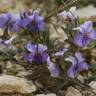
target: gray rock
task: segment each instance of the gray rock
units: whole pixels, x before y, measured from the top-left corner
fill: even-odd
[[[0,36],[3,36],[4,35],[4,31],[0,28]]]
[[[25,68],[22,66],[18,64],[13,64],[12,62],[8,61],[5,68],[7,69],[5,70],[13,69],[17,71],[18,72],[25,71]]]
[[[31,74],[31,71],[23,71],[19,72],[16,76],[23,77],[27,76]]]
[[[62,30],[60,25],[61,25],[61,21],[59,25],[57,24],[57,22],[56,22],[56,18],[52,18],[53,21],[52,24],[49,25],[49,29],[50,29],[49,34],[50,34],[50,38],[52,40],[56,39],[56,38],[61,38],[63,41],[68,38],[64,31]],[[53,24],[53,25],[52,24]]]
[[[57,95],[52,93],[50,94],[40,94],[34,96],[55,96]]]
[[[91,82],[89,83],[90,87],[94,90],[92,91],[96,93],[96,81],[91,81]],[[90,92],[90,95],[88,96],[96,96],[96,94],[94,94]]]
[[[81,96],[83,95],[79,92],[80,91],[72,87],[69,87],[67,90],[67,91],[65,96]]]
[[[89,85],[92,87],[90,88],[94,88],[93,89],[96,93],[96,81],[91,81]]]
[[[52,26],[51,23],[50,26],[49,26],[50,28],[49,28],[50,30],[49,30],[49,34],[50,34],[50,40],[52,41],[55,47],[55,48],[64,47],[64,44],[63,44],[64,42],[68,38],[64,31],[60,28],[61,27],[55,24],[54,24],[54,26]],[[54,26],[56,26],[54,27]],[[56,28],[55,28],[56,27]]]
[[[35,86],[32,82],[27,80],[23,78],[15,77],[17,76],[5,75],[1,75],[0,78],[0,93],[15,93],[13,92],[22,93],[31,93],[35,91],[36,91],[36,87]]]
[[[89,5],[83,8],[78,9],[77,12],[78,16],[81,17],[89,18],[93,16],[96,16],[96,9],[93,5]],[[85,13],[87,14],[84,14]]]

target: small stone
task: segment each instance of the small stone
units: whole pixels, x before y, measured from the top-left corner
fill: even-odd
[[[50,94],[40,94],[34,96],[55,96],[57,95],[52,93]]]
[[[91,88],[92,88],[95,93],[96,91],[96,81],[91,81],[89,84]]]
[[[25,68],[23,66],[16,64],[11,63],[13,62],[8,61],[6,65],[6,69],[14,69],[18,72],[25,71]]]
[[[33,73],[26,71],[22,71],[18,73],[17,76],[21,77],[25,77]]]
[[[50,40],[52,41],[55,47],[55,48],[59,48],[60,46],[65,47],[63,46],[64,44],[63,44],[66,39],[68,39],[68,37],[67,36],[66,33],[58,25],[55,24],[55,27],[51,25],[49,25],[49,29],[50,31],[49,31],[49,34],[50,34]],[[55,28],[56,27],[56,28]]]
[[[83,95],[79,92],[80,91],[72,87],[69,87],[67,90],[67,91],[65,96],[81,96]]]
[[[27,80],[23,78],[15,77],[17,76],[5,75],[1,75],[0,78],[0,93],[15,93],[13,92],[22,93],[31,93],[35,91],[36,91],[36,87],[35,86],[32,82]]]
[[[77,12],[79,17],[82,18],[88,18],[88,19],[93,16],[96,16],[96,11],[95,13],[96,8],[92,5],[91,4],[83,8],[78,9]],[[86,13],[87,9],[89,11]],[[88,0],[91,2],[93,1]],[[85,12],[86,14],[84,14]],[[95,4],[95,3],[94,2],[94,4]]]
[[[4,34],[3,30],[0,28],[0,36],[3,36]]]
[[[96,81],[91,81],[89,84],[90,87],[92,88],[94,93],[91,92],[89,92],[89,96],[96,96],[96,94],[93,94],[96,93]]]

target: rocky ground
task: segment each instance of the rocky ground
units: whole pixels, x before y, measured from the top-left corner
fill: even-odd
[[[47,71],[45,73],[45,70],[47,70],[45,66],[41,65],[39,67],[35,66],[34,67],[28,64],[29,63],[25,64],[22,61],[19,65],[18,62],[7,60],[3,60],[0,56],[0,96],[96,96],[96,78],[94,78],[84,86],[78,81],[73,83],[69,80],[68,82],[65,78],[65,81],[59,80],[56,78],[52,78]],[[50,0],[48,1],[51,3],[46,2],[46,0],[43,3],[42,0],[4,0],[0,0],[0,13],[5,12],[12,12],[17,14],[17,12],[20,12],[25,9],[34,8],[40,7],[42,12],[44,12],[46,9],[48,12],[56,6],[54,5],[49,11],[48,6],[54,1]],[[93,5],[89,5],[89,6],[82,8],[78,9],[78,14],[80,17],[89,18],[89,19],[96,16],[96,12],[95,14],[96,9]],[[57,38],[61,38],[57,43],[62,43],[64,39],[68,38],[67,37],[62,30],[58,27],[59,37],[58,36],[58,35],[52,26],[50,28],[50,34],[51,34],[50,38],[52,39]],[[95,0],[88,0],[88,1],[95,5],[96,7],[96,3]],[[88,4],[87,0],[85,0],[84,0],[80,2],[82,2],[84,1],[84,4],[82,6],[85,4],[86,5]],[[42,68],[45,69],[41,74],[41,72]],[[14,58],[18,60],[19,60],[18,56]],[[31,1],[35,1],[34,3],[30,3]],[[72,86],[76,83],[78,85],[74,86]],[[43,15],[46,15],[46,13],[43,13]],[[95,51],[92,53],[96,52],[96,48]],[[81,79],[82,82],[82,77],[80,77]],[[86,14],[82,14],[85,13],[86,11]]]

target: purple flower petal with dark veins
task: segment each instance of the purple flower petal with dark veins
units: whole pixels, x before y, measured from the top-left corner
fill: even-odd
[[[85,61],[85,60],[80,52],[76,52],[75,55],[78,60],[78,62],[82,63],[80,64],[79,65],[79,69],[83,70],[81,69],[85,70],[88,70],[88,66],[86,62]]]
[[[70,56],[64,60],[67,61],[68,61],[72,63],[72,64],[68,70],[68,72],[67,73],[70,78],[72,78],[76,77],[78,71],[87,70],[88,70],[88,65],[85,61],[85,60],[80,52],[76,52],[75,55],[76,56]]]
[[[68,72],[67,73],[70,78],[75,78],[77,73],[77,70],[74,68],[77,66],[71,66],[68,70]]]
[[[91,21],[88,21],[83,24],[79,26],[81,27],[76,28],[74,28],[78,30],[78,32],[75,36],[74,39],[74,43],[80,47],[85,47],[91,42],[89,41],[96,40],[96,31],[92,28],[93,24]]]
[[[10,13],[5,13],[7,14],[1,14],[0,17],[0,28],[2,28],[4,30],[9,29],[9,31],[14,32],[19,32],[20,30],[20,25],[19,27],[20,23],[20,17],[17,16]]]
[[[69,57],[64,60],[67,61],[68,61],[72,63],[71,67],[69,68],[67,73],[70,78],[72,78],[76,77],[77,71],[76,67],[77,69],[77,62],[76,58],[72,57],[74,56],[69,56]]]
[[[83,37],[82,33],[79,32],[75,35],[74,39],[74,43],[79,46],[82,47],[83,45],[83,40],[82,42],[83,38]]]
[[[25,44],[27,45],[25,46],[28,51],[34,53],[35,54],[37,50],[36,51],[36,46],[33,44],[29,42],[30,43]]]
[[[88,64],[87,63],[83,61],[84,62],[80,62],[79,66],[79,70],[88,70]]]
[[[81,62],[85,60],[80,52],[76,52],[75,55],[78,60],[78,62]]]
[[[90,35],[89,33],[89,38],[95,40],[96,40],[96,30],[92,30],[91,33]]]
[[[16,21],[11,23],[10,27],[9,25],[9,30],[12,32],[20,32],[21,28],[20,29],[20,24],[19,20]]]
[[[32,61],[30,55],[29,54],[27,58],[25,58],[25,59],[30,62],[31,61],[35,62],[35,63],[39,64],[37,63],[43,63],[47,61],[48,55],[45,51],[47,50],[47,46],[46,46],[42,44],[37,44],[39,45],[33,44],[29,42],[30,43],[27,43],[25,47],[32,55]],[[27,56],[27,55],[26,54],[26,56]],[[27,59],[28,58],[30,59]]]
[[[38,64],[46,62],[46,61],[48,57],[47,53],[44,53],[40,54],[34,55],[34,62]]]
[[[87,37],[86,37],[82,39],[82,45],[86,47],[89,43],[90,43],[91,39]]]
[[[47,60],[48,68],[50,73],[52,77],[58,77],[60,74],[59,69],[57,65],[51,62],[50,58],[48,56]]]
[[[24,18],[23,19],[22,21],[21,19],[21,25],[22,27],[26,27],[30,33],[31,32],[43,31],[45,23],[44,22],[44,17],[40,16],[39,11],[36,10],[34,11],[33,12],[31,15],[27,16]]]
[[[39,44],[35,46],[37,47],[38,45],[38,52],[41,53],[42,53],[47,50],[47,46],[41,44]]]
[[[26,27],[27,26],[31,23],[34,18],[34,16],[32,15],[27,17],[22,20],[21,19],[21,23],[20,21],[22,27]]]
[[[32,54],[25,54],[24,53],[23,58],[25,61],[30,61],[28,62],[32,63],[34,59],[34,55]]]
[[[41,55],[39,54],[35,55],[34,56],[34,61],[37,65],[38,64],[44,63]]]
[[[10,26],[10,31],[15,32],[19,32],[21,28],[20,27],[20,22],[21,20],[19,16],[15,15],[12,14],[11,17],[10,21],[10,25],[9,28]]]
[[[38,53],[42,53],[47,50],[47,46],[41,44],[35,45],[37,44],[33,44],[29,42],[28,44],[27,42],[26,48],[29,52],[36,53],[38,50]],[[37,48],[38,48],[38,49],[37,50]]]
[[[11,16],[11,14],[9,13],[5,13],[7,14],[1,14],[0,17],[0,28],[5,28],[6,24],[10,18]]]
[[[41,55],[42,54],[34,54],[30,53],[32,54],[25,54],[23,57],[23,58],[25,61],[29,61],[30,63],[35,62],[37,64],[44,63],[45,62],[47,57],[46,58],[45,54]]]
[[[81,27],[76,28],[82,33],[88,32],[88,33],[92,31],[93,24],[92,21],[88,21],[83,24],[79,26]]]

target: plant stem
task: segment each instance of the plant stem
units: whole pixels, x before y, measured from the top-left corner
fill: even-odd
[[[58,14],[58,13],[62,11],[67,7],[71,5],[75,2],[77,2],[77,0],[75,0],[71,2],[64,6],[59,6],[61,7],[56,10],[57,11],[52,11],[51,15],[50,13],[46,18],[45,16],[45,21],[46,21],[53,16]]]

